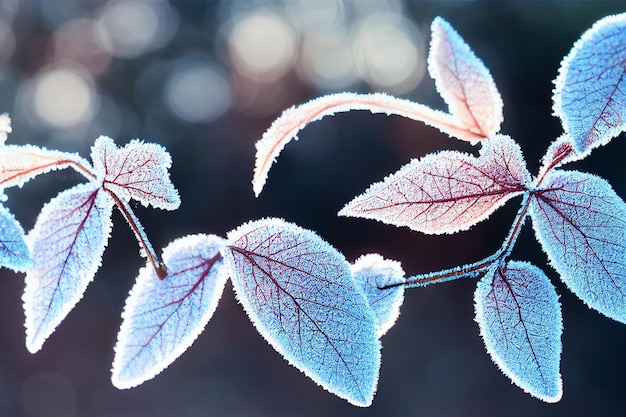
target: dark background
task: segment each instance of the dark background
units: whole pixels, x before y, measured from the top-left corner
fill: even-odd
[[[64,128],[39,120],[25,92],[42,71],[59,59],[54,42],[64,23],[75,18],[96,19],[107,2],[94,0],[49,2],[0,0],[0,17],[12,35],[0,56],[0,111],[10,112],[14,126],[8,144],[33,143],[88,156],[90,146],[99,134],[113,135],[119,145],[135,137],[165,145],[173,157],[172,178],[181,195],[182,206],[173,213],[135,206],[154,247],[161,248],[175,238],[192,233],[224,234],[247,221],[272,215],[316,231],[351,260],[371,251],[399,261],[410,276],[475,261],[494,252],[500,245],[517,210],[518,198],[470,231],[447,236],[429,236],[372,221],[337,217],[336,212],[351,198],[413,158],[440,149],[473,149],[415,121],[364,112],[338,115],[313,124],[301,132],[299,140],[288,145],[271,172],[264,192],[255,199],[250,183],[254,162],[254,144],[283,108],[326,93],[344,90],[367,92],[383,90],[358,78],[339,89],[310,84],[293,69],[270,81],[237,74],[223,34],[223,22],[239,12],[250,12],[267,7],[280,14],[284,2],[170,1],[170,6],[179,19],[170,40],[135,57],[112,57],[103,52],[77,64],[86,65],[99,101],[90,120]],[[192,347],[159,376],[132,390],[118,391],[109,382],[115,340],[125,299],[143,262],[133,235],[118,212],[114,213],[114,228],[101,267],[82,300],[35,356],[25,351],[22,306],[23,275],[0,270],[0,416],[154,417],[181,416],[626,416],[626,327],[589,309],[562,285],[526,224],[511,258],[529,260],[546,271],[561,297],[564,325],[562,363],[564,394],[559,404],[546,404],[529,396],[503,376],[486,353],[473,317],[474,280],[460,281],[407,291],[400,319],[383,339],[382,368],[373,406],[362,410],[328,393],[285,362],[258,334],[235,299],[229,283],[214,317]],[[536,173],[545,148],[562,132],[559,120],[551,115],[553,81],[561,60],[585,29],[604,16],[626,10],[626,2],[584,1],[411,1],[387,3],[413,23],[428,44],[430,21],[439,14],[451,23],[491,71],[505,103],[502,131],[519,141],[532,172]],[[231,104],[220,117],[195,122],[183,120],[169,110],[162,91],[167,81],[167,65],[186,51],[201,51],[231,86]],[[8,190],[8,206],[28,231],[42,205],[59,191],[82,181],[78,175],[68,170],[44,175],[20,189]],[[626,195],[624,180],[625,143],[617,139],[571,167],[607,177],[621,196]],[[442,109],[428,75],[416,86],[400,95]],[[246,105],[243,98],[250,89],[259,92],[256,105]],[[340,2],[348,11],[351,1]]]

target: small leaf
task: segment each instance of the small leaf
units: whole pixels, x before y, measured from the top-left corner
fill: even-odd
[[[476,320],[487,349],[493,360],[505,375],[525,391],[546,402],[558,402],[562,395],[562,382],[559,370],[561,349],[562,320],[560,306],[555,289],[546,276],[540,269],[526,262],[512,261],[505,265],[493,268],[479,281],[475,295]]]
[[[9,116],[7,113],[4,113],[0,114],[0,146],[4,145],[7,139],[8,133],[12,133],[11,121]]]
[[[565,164],[582,159],[582,155],[576,151],[572,140],[570,136],[566,134],[564,134],[552,142],[542,159],[542,166],[536,182],[540,183],[550,171]]]
[[[378,338],[382,337],[395,323],[400,313],[400,307],[404,300],[404,285],[399,285],[391,288],[381,289],[381,287],[390,285],[403,283],[405,274],[399,262],[386,259],[378,254],[366,254],[357,259],[351,267],[351,271],[357,283],[362,285],[364,292],[371,307],[374,313],[378,330]]]
[[[478,158],[456,151],[445,151],[428,155],[423,158],[414,160],[381,182],[375,184],[362,194],[351,201],[340,211],[339,215],[373,219],[398,226],[406,226],[414,230],[431,234],[452,233],[464,230],[485,219],[493,212],[511,198],[523,192],[530,179],[520,148],[512,139],[500,135],[485,143]]]
[[[500,126],[503,120],[503,103],[493,79],[488,70],[456,31],[443,18],[437,17],[432,24],[432,37],[428,59],[429,74],[434,78],[437,90],[448,105],[450,114],[455,117],[459,132],[453,135],[465,140],[488,139],[500,131]]]
[[[588,305],[609,317],[626,324],[626,204],[613,190],[606,180],[593,175],[574,171],[564,171],[554,170],[546,178],[541,187],[531,198],[530,213],[536,235],[551,263],[567,286]]]
[[[570,52],[564,59],[555,82],[553,111],[555,115],[561,118],[564,130],[572,137],[577,151],[585,155],[594,148],[607,143],[626,129],[626,65],[626,13],[606,17],[595,23],[575,44]]]
[[[349,265],[343,256],[314,233],[278,219],[267,219],[245,224],[229,234],[230,246],[223,253],[232,275],[231,279],[238,298],[256,328],[267,341],[292,364],[324,388],[355,405],[364,406],[371,404],[376,386],[380,361],[380,349],[374,315],[364,294],[354,281]]]
[[[17,272],[22,271],[33,265],[29,253],[28,248],[24,240],[24,231],[19,223],[15,219],[13,215],[4,206],[0,205],[0,266],[9,268]]]
[[[88,284],[93,278],[101,262],[101,258],[109,236],[111,226],[112,198],[94,182],[76,186],[61,193],[44,206],[33,229],[26,237],[34,264],[33,268],[29,269],[26,276],[26,285],[23,298],[26,321],[26,347],[32,353],[38,351],[44,342],[81,298]]]
[[[63,169],[71,166],[77,171],[89,179],[96,179],[88,162],[76,154],[49,150],[31,145],[18,146],[16,145],[0,146],[0,190],[14,186],[21,186],[38,175],[46,173],[50,171]]]
[[[134,140],[122,148],[118,148],[110,137],[100,136],[93,145],[91,154],[95,170],[104,176],[104,187],[110,189],[119,197],[128,200],[132,198],[141,202],[144,206],[151,205],[160,209],[175,210],[180,204],[180,199],[177,191],[171,182],[169,172],[171,165],[171,158],[168,152],[160,145]]]
[[[141,269],[136,282],[126,302],[123,315],[123,322],[119,331],[112,371],[112,383],[118,388],[130,388],[151,379],[166,368],[188,348],[202,331],[214,313],[226,282],[227,276],[220,253],[225,240],[213,235],[192,235],[172,241],[163,251],[163,259],[168,269],[168,276],[160,280],[151,264]]]

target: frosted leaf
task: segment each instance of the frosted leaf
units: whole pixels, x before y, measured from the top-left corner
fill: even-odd
[[[546,402],[558,402],[562,395],[562,382],[559,368],[560,364],[562,324],[561,309],[555,289],[546,276],[540,269],[526,262],[512,261],[505,265],[493,268],[479,281],[474,297],[477,321],[488,352],[501,371],[526,392]]]
[[[542,189],[535,193],[530,203],[530,213],[535,233],[551,263],[567,286],[588,305],[609,317],[626,324],[626,204],[613,190],[607,181],[594,175],[573,171],[565,171],[553,170],[542,184]]]
[[[44,206],[33,229],[26,237],[34,265],[26,274],[25,287],[23,298],[25,314],[26,346],[31,353],[38,351],[44,342],[81,298],[88,284],[93,278],[101,263],[101,259],[109,236],[111,225],[112,199],[95,183],[85,183],[61,193]]]
[[[163,259],[168,269],[168,276],[160,280],[151,264],[141,269],[136,282],[126,302],[123,315],[123,322],[119,331],[112,371],[112,384],[119,388],[130,388],[152,378],[165,369],[188,348],[202,331],[214,313],[226,282],[227,276],[220,253],[225,240],[213,235],[190,235],[172,242],[163,250]]]
[[[546,174],[553,169],[568,163],[582,159],[582,155],[576,151],[572,140],[570,136],[566,134],[564,134],[552,142],[542,159],[542,167],[540,168],[540,172],[537,178],[537,181],[542,181]]]
[[[29,254],[28,248],[24,240],[24,231],[19,223],[15,219],[13,215],[4,206],[0,205],[0,266],[9,268],[15,271],[23,271],[32,265],[32,261]]]
[[[104,179],[105,188],[111,189],[118,197],[128,200],[132,198],[141,202],[144,206],[151,205],[158,208],[170,210],[176,209],[180,204],[180,198],[170,179],[169,170],[172,161],[168,152],[160,145],[134,140],[122,148],[118,148],[110,137],[100,136],[93,145],[91,155],[95,169]]]
[[[585,155],[598,146],[606,144],[613,138],[626,130],[624,122],[626,115],[626,14],[619,14],[601,19],[582,35],[562,62],[555,84],[553,99],[554,114],[561,118],[564,130],[572,137],[577,151]]]
[[[376,386],[380,361],[380,348],[374,314],[360,288],[356,286],[349,265],[343,256],[314,233],[278,219],[266,219],[248,223],[229,233],[229,246],[223,253],[232,275],[231,279],[239,301],[261,335],[288,361],[324,388],[355,405],[364,406],[371,404]]]
[[[95,179],[95,175],[92,171],[90,164],[85,160],[76,154],[50,150],[32,145],[16,146],[18,145],[7,145],[0,148],[0,190],[14,186],[21,186],[38,175],[52,171],[66,168],[70,166],[90,180]]]
[[[0,113],[0,146],[4,145],[7,139],[8,133],[12,132],[10,116],[6,113],[2,113],[1,115]]]
[[[511,198],[522,193],[530,180],[520,148],[513,140],[506,136],[499,135],[485,142],[478,157],[455,151],[444,151],[426,156],[420,159],[415,159],[381,182],[374,184],[361,195],[352,200],[340,211],[339,215],[372,219],[399,226],[406,226],[414,230],[431,234],[452,233],[464,230],[485,219],[498,208]]]
[[[432,24],[433,35],[429,59],[429,70],[435,80],[437,87],[450,109],[450,114],[407,100],[379,93],[368,94],[341,93],[324,96],[286,110],[275,120],[256,145],[257,149],[254,174],[252,182],[255,195],[259,195],[266,181],[270,167],[288,142],[297,137],[297,133],[309,123],[337,113],[355,110],[368,110],[372,112],[401,116],[428,124],[451,136],[472,142],[487,139],[499,131],[502,120],[502,101],[489,72],[456,32],[442,18],[436,18]]]
[[[434,78],[437,90],[448,105],[450,114],[454,116],[460,132],[453,134],[461,139],[473,141],[477,139],[487,139],[499,132],[503,117],[503,103],[492,76],[482,62],[453,28],[442,18],[436,17],[431,25],[432,37],[428,59],[428,67],[430,75]]]
[[[404,286],[400,285],[395,287],[384,289],[379,289],[382,287],[405,282],[404,276],[405,274],[399,262],[386,259],[378,254],[366,254],[357,259],[351,267],[351,271],[356,282],[362,286],[370,306],[373,309],[378,329],[378,337],[382,337],[395,323],[400,313],[400,308],[404,300]]]
[[[255,195],[259,195],[265,183],[270,168],[286,144],[297,137],[297,133],[309,123],[337,113],[359,110],[368,110],[374,114],[378,113],[399,115],[428,124],[450,134],[456,131],[455,122],[451,116],[445,113],[411,101],[394,97],[381,93],[367,94],[339,93],[321,97],[300,105],[285,110],[273,123],[256,144],[257,149],[254,176],[252,182]]]

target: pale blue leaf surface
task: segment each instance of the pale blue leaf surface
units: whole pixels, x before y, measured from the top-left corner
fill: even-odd
[[[444,151],[427,155],[422,158],[414,160],[380,182],[374,184],[362,194],[351,201],[340,211],[339,215],[372,219],[398,226],[406,226],[414,230],[430,234],[453,233],[466,229],[487,218],[507,201],[523,192],[530,179],[522,153],[516,142],[504,135],[498,135],[484,143],[478,157],[456,151]]]
[[[30,257],[28,248],[25,242],[24,230],[11,213],[4,206],[0,205],[0,266],[9,268],[15,271],[23,271],[32,265],[32,261]]]
[[[530,212],[535,233],[551,263],[567,286],[588,305],[609,317],[626,324],[626,204],[614,191],[606,180],[590,174],[573,171],[554,170],[544,180],[540,189],[531,197]]]
[[[400,308],[404,300],[404,285],[399,285],[391,288],[381,289],[381,287],[390,285],[403,283],[405,274],[399,262],[387,259],[378,254],[368,254],[360,257],[351,265],[351,270],[356,282],[362,286],[368,301],[374,312],[378,329],[378,337],[382,337],[395,323],[400,313]]]
[[[165,369],[189,347],[203,330],[215,311],[227,279],[227,274],[219,250],[224,246],[225,240],[213,235],[189,235],[171,242],[163,251],[163,259],[168,269],[168,275],[161,281],[150,262],[141,270],[124,308],[123,321],[118,335],[112,371],[112,384],[119,388],[130,388],[152,378]]]
[[[525,391],[546,402],[558,402],[562,395],[562,382],[559,369],[560,365],[562,322],[561,311],[556,292],[546,275],[538,268],[526,262],[512,261],[504,265],[494,267],[479,281],[475,294],[476,320],[487,349],[492,358],[504,374]]]
[[[117,147],[111,138],[104,136],[100,136],[92,147],[91,155],[95,170],[99,177],[104,178],[104,187],[111,190],[119,197],[127,201],[132,198],[140,202],[145,206],[150,205],[161,209],[174,210],[180,205],[180,196],[170,180],[169,169],[172,163],[170,154],[161,145],[134,140],[121,148]]]
[[[562,62],[559,74],[555,81],[553,110],[555,115],[561,118],[564,129],[572,138],[579,153],[587,154],[594,148],[605,144],[626,129],[626,65],[626,13],[602,18],[582,35]]]
[[[25,287],[23,298],[25,314],[26,346],[31,353],[38,351],[44,342],[81,298],[88,284],[93,278],[101,263],[101,259],[109,236],[111,226],[112,198],[96,183],[85,183],[61,193],[44,206],[33,229],[25,238],[30,250],[34,265],[26,274]]]
[[[374,314],[361,289],[354,281],[348,263],[340,253],[314,233],[279,219],[265,219],[248,223],[229,233],[229,247],[223,251],[237,297],[258,331],[284,358],[324,388],[355,405],[364,406],[371,404],[376,386],[380,362],[380,348]]]

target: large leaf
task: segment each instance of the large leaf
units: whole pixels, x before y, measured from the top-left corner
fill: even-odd
[[[172,162],[169,153],[160,145],[134,140],[122,148],[117,148],[112,139],[105,136],[100,136],[93,145],[91,154],[95,169],[104,179],[105,187],[111,190],[120,198],[127,200],[132,198],[139,201],[145,206],[150,205],[159,208],[170,210],[176,209],[180,204],[180,199],[177,191],[170,180],[169,171]]]
[[[399,285],[405,282],[404,276],[405,274],[399,262],[387,259],[378,254],[368,254],[360,257],[351,266],[351,270],[356,282],[361,285],[369,303],[374,312],[375,317],[378,328],[378,337],[382,337],[395,323],[400,313],[400,308],[404,300],[404,285]],[[383,288],[381,287],[396,285],[390,288]]]
[[[14,217],[4,206],[0,205],[0,266],[9,268],[15,271],[23,271],[32,265],[32,261],[26,244],[24,238],[24,231],[20,224],[16,221]]]
[[[560,305],[554,287],[540,269],[526,262],[511,261],[504,265],[493,268],[479,281],[475,295],[476,318],[488,352],[501,371],[517,385],[532,395],[548,402],[558,402],[562,394],[562,382],[559,370],[561,347],[562,321]]]
[[[229,246],[223,253],[232,274],[231,278],[238,298],[254,325],[265,339],[292,364],[324,388],[355,405],[366,406],[371,403],[376,386],[380,361],[380,348],[374,314],[360,288],[354,282],[349,265],[343,256],[314,233],[278,219],[267,219],[245,224],[229,234]]]
[[[500,135],[485,143],[478,158],[456,151],[445,151],[414,160],[383,181],[375,184],[362,194],[347,204],[339,213],[340,215],[373,219],[398,226],[406,226],[414,230],[432,234],[451,233],[466,229],[486,218],[509,199],[523,192],[530,179],[520,148],[512,139]]]
[[[18,145],[9,145],[0,147],[0,190],[14,186],[21,186],[38,175],[46,173],[50,171],[62,169],[70,166],[89,179],[95,179],[95,175],[92,171],[90,164],[85,160],[76,154],[50,150],[32,145],[16,146]]]
[[[25,314],[26,344],[29,351],[33,353],[39,350],[43,343],[81,298],[88,284],[93,278],[101,262],[101,258],[107,242],[111,227],[112,198],[96,184],[85,183],[61,193],[44,206],[33,229],[26,237],[34,264],[33,268],[29,269],[26,276],[26,285],[23,297]]]
[[[616,320],[626,323],[626,204],[613,190],[606,180],[590,174],[573,171],[553,170],[542,183],[542,188],[533,195],[530,206],[530,213],[536,235],[551,263],[568,287],[580,298],[591,307]]]
[[[555,85],[553,100],[554,114],[561,118],[565,132],[571,136],[579,153],[587,154],[595,147],[605,144],[626,129],[624,122],[626,118],[626,13],[602,19],[594,24],[575,44],[570,52],[563,60]]]
[[[434,78],[438,91],[449,107],[449,112],[455,119],[456,131],[451,134],[465,140],[488,139],[501,130],[500,126],[503,120],[503,103],[494,81],[486,67],[449,23],[439,17],[432,22],[432,37],[428,59],[429,74]]]
[[[159,279],[151,263],[141,269],[136,282],[126,302],[123,315],[123,322],[119,331],[112,371],[112,383],[119,388],[130,388],[152,378],[166,368],[188,348],[202,331],[214,313],[224,288],[227,276],[220,253],[225,240],[213,235],[192,235],[172,241],[163,251],[163,259],[168,269],[168,275],[163,279]]]
[[[491,76],[486,68],[457,33],[442,18],[436,18],[432,26],[433,34],[429,57],[429,70],[435,80],[437,88],[448,105],[450,114],[408,100],[397,98],[384,94],[363,94],[343,93],[324,96],[286,110],[273,123],[256,145],[257,150],[254,174],[252,182],[255,195],[259,195],[266,181],[270,167],[288,142],[297,137],[297,133],[309,123],[337,113],[355,110],[368,110],[374,113],[392,114],[423,122],[459,139],[474,141],[488,139],[499,131],[502,120],[502,101]]]

